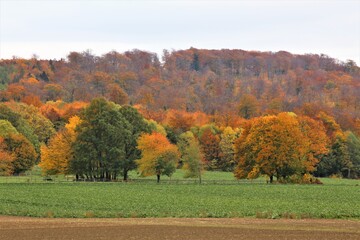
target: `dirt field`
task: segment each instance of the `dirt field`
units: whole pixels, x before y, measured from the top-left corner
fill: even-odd
[[[171,218],[163,219],[52,219],[0,216],[0,240],[33,239],[66,240],[77,239],[81,240],[98,239],[125,239],[129,240],[138,239],[202,239],[207,240],[224,239],[228,240],[235,239],[299,239],[303,240],[308,239],[332,239],[336,240],[343,239],[349,240],[354,239],[360,240],[360,221],[344,220],[293,220],[279,219],[275,220],[259,219],[178,219]]]

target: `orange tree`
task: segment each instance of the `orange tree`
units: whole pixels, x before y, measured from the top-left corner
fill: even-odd
[[[138,142],[138,148],[142,153],[142,157],[136,161],[138,165],[138,169],[142,176],[148,176],[157,175],[157,182],[161,181],[160,180],[160,176],[163,175],[171,176],[175,171],[178,160],[180,156],[177,146],[170,143],[166,136],[156,132],[151,133],[153,134],[145,134],[139,137]]]
[[[292,175],[301,175],[314,170],[317,163],[316,155],[326,151],[326,142],[315,141],[308,131],[304,126],[311,127],[314,125],[307,124],[305,119],[300,123],[298,118],[295,114],[289,113],[281,113],[276,116],[266,116],[254,119],[249,122],[240,138],[235,142],[236,157],[238,164],[235,170],[235,176],[238,178],[255,178],[262,174],[268,175],[272,183],[274,175],[278,179],[285,179]],[[326,139],[325,133],[320,131],[321,129],[311,129],[319,132],[319,134]],[[316,152],[315,146],[318,148],[318,152]]]

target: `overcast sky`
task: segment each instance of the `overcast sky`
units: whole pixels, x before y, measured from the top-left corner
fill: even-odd
[[[69,0],[56,1],[36,0],[21,1],[17,0],[0,0],[0,59],[14,56],[28,58],[35,54],[42,58],[65,58],[70,51],[82,51],[91,49],[96,56],[114,50],[121,52],[135,48],[155,52],[161,54],[163,49],[186,49],[190,47],[212,49],[235,49],[269,51],[285,50],[294,53],[323,53],[343,61],[351,59],[360,64],[360,0],[345,0],[243,1],[207,1],[203,0],[181,1],[145,1],[135,0],[131,1]]]

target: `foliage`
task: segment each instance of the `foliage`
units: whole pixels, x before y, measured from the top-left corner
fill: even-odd
[[[239,105],[239,113],[243,118],[248,119],[249,119],[257,115],[259,110],[259,104],[257,100],[253,95],[245,94],[241,99]]]
[[[14,155],[10,152],[6,151],[6,146],[2,137],[0,137],[0,176],[4,176],[11,175],[13,172],[13,166],[12,162],[14,161]]]
[[[185,171],[184,177],[187,178],[194,178],[198,177],[199,179],[200,184],[201,182],[201,178],[204,166],[203,158],[198,141],[194,136],[192,132],[188,131],[180,135],[178,145],[179,150],[181,154],[182,167]]]
[[[233,171],[235,166],[235,154],[234,143],[237,136],[236,132],[230,127],[226,127],[221,135],[221,139],[219,144],[221,151],[220,155],[219,168],[224,171]]]
[[[297,117],[287,113],[281,113],[276,116],[267,116],[255,119],[246,126],[245,131],[236,143],[236,152],[238,161],[238,165],[235,171],[236,178],[255,178],[264,173],[270,177],[271,183],[275,175],[278,180],[283,179],[295,174],[302,174],[313,171],[317,161],[314,157],[314,146],[319,146],[320,142],[313,143],[311,137],[308,137],[309,133],[302,131]]]
[[[34,134],[36,134],[40,142],[44,142],[46,143],[49,138],[54,134],[55,134],[55,130],[53,125],[51,121],[41,114],[36,107],[27,105],[25,104],[18,104],[12,103],[7,105],[14,111],[20,115],[29,125],[34,131]]]
[[[126,144],[129,143],[132,130],[132,126],[128,123],[123,115],[119,111],[116,106],[101,98],[99,99],[94,99],[88,107],[84,109],[84,110],[80,117],[82,121],[81,122],[76,129],[77,138],[74,144],[74,158],[71,162],[71,171],[78,176],[82,176],[88,179],[100,179],[107,180],[116,179],[117,176],[122,168],[122,164],[126,161]]]
[[[0,120],[0,136],[2,137],[6,137],[10,134],[18,134],[17,130],[15,129],[9,121],[5,120]]]
[[[319,176],[342,175],[343,175],[343,172],[349,173],[350,170],[353,166],[351,160],[350,162],[350,157],[345,137],[341,135],[338,135],[335,139],[333,144],[332,145],[328,154],[324,156],[318,166],[318,169],[316,174]],[[344,174],[345,176],[348,174]]]
[[[137,149],[137,141],[139,137],[142,133],[150,133],[151,129],[149,125],[139,113],[136,109],[130,106],[124,106],[119,110],[121,114],[130,125],[131,129],[127,140],[125,143],[125,158],[120,163],[121,168],[124,179],[126,182],[128,174],[128,171],[132,170],[136,168],[136,163],[135,161],[141,157],[141,153],[139,149]]]
[[[38,154],[40,151],[40,145],[38,137],[35,135],[34,130],[24,119],[21,115],[13,111],[8,107],[4,104],[0,104],[0,119],[6,120],[10,122],[16,129],[19,133],[23,135],[32,144]]]
[[[29,140],[22,135],[18,134],[10,134],[9,136],[4,139],[5,148],[4,148],[7,152],[12,154],[14,158],[12,162],[13,173],[18,174],[30,169],[35,165],[38,155],[35,150],[34,146],[29,142]]]
[[[201,147],[202,153],[204,154],[204,158],[207,166],[207,169],[212,170],[218,169],[219,167],[220,155],[221,151],[219,145],[220,139],[218,135],[214,135],[209,127],[202,134],[200,139],[199,139]]]
[[[158,179],[158,183],[160,180],[160,176],[163,175],[171,176],[175,172],[176,164],[180,155],[176,146],[171,144],[164,135],[154,132],[151,134],[145,134],[139,137],[138,142],[138,148],[142,153],[141,159],[137,160],[138,165],[138,169],[142,176],[147,176],[156,175]]]
[[[357,178],[359,178],[360,176],[360,139],[356,135],[351,132],[347,132],[346,135],[347,137],[346,141],[350,159],[352,167],[353,175],[352,177]]]
[[[65,174],[70,172],[70,163],[74,157],[74,152],[72,147],[76,140],[76,134],[75,129],[81,122],[80,117],[75,116],[70,118],[64,129],[60,131],[50,139],[48,146],[44,145],[41,146],[41,161],[39,165],[45,175]]]

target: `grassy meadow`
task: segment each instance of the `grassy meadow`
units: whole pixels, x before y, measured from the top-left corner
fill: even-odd
[[[14,177],[0,177],[0,215],[9,215],[43,217],[142,217],[246,217],[269,218],[333,218],[360,219],[360,180],[332,179],[322,179],[323,185],[273,184],[267,184],[265,179],[250,181],[238,181],[234,179],[231,173],[215,172],[206,172],[203,177],[203,184],[199,184],[192,180],[184,181],[180,170],[171,179],[166,177],[162,179],[162,183],[156,184],[154,177],[139,180],[135,171],[129,176],[134,180],[127,183],[121,182],[109,183],[75,182],[60,176],[52,182],[43,181],[42,177],[37,175]]]

